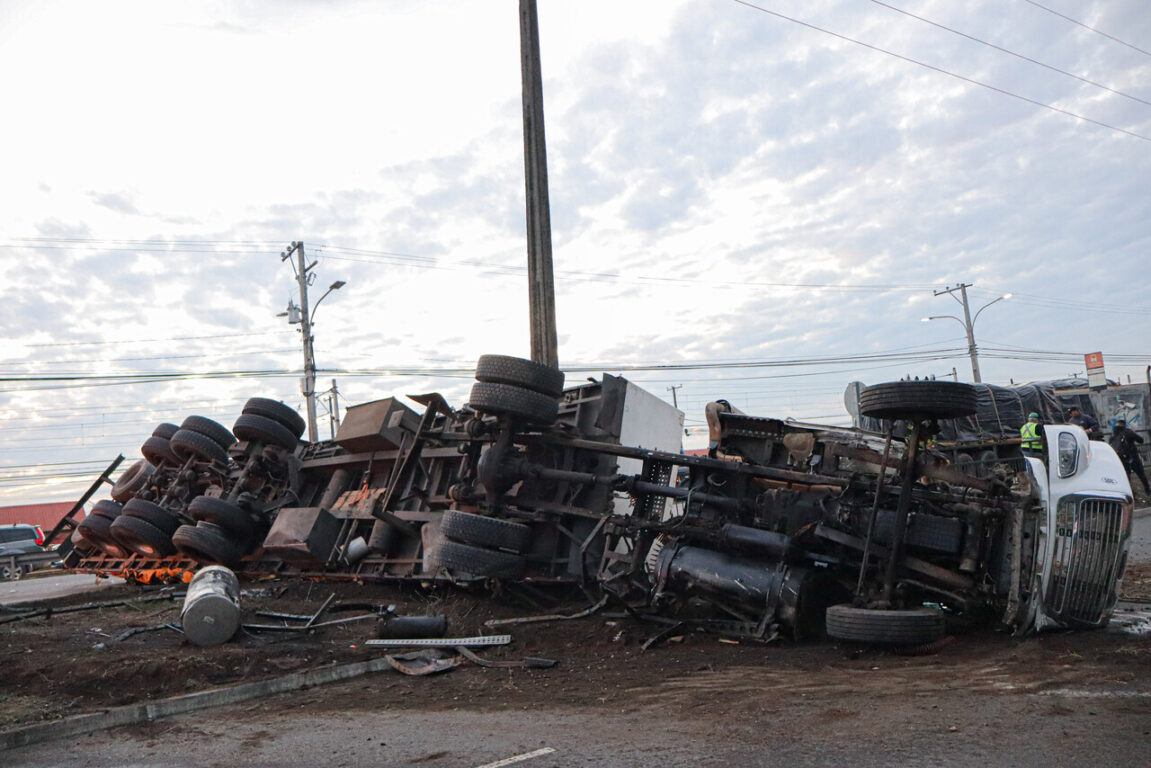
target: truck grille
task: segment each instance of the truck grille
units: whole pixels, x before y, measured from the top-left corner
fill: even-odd
[[[1054,535],[1050,538],[1053,548],[1052,571],[1045,602],[1046,612],[1054,618],[1073,624],[1096,626],[1105,622],[1116,600],[1116,581],[1121,575],[1126,541],[1130,533],[1130,520],[1124,513],[1124,503],[1108,499],[1070,497],[1061,500]]]

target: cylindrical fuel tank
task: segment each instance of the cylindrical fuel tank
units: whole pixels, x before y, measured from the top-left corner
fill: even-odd
[[[771,618],[786,628],[796,639],[821,636],[824,632],[824,617],[827,605],[846,600],[847,591],[822,569],[786,565],[782,562],[731,554],[679,543],[663,546],[656,564],[657,581],[661,590],[691,595],[712,595],[763,610],[770,608],[773,614]]]
[[[198,571],[189,584],[181,613],[181,623],[185,636],[193,643],[200,646],[215,646],[228,641],[234,636],[240,624],[239,591],[238,579],[230,569],[214,564]]]
[[[755,554],[774,560],[784,561],[790,556],[792,539],[788,535],[730,523],[722,526],[719,533],[721,543],[726,548],[730,548],[740,552]]]
[[[446,615],[429,615],[427,616],[390,616],[379,619],[377,626],[377,637],[384,639],[441,638],[447,634],[448,620]]]

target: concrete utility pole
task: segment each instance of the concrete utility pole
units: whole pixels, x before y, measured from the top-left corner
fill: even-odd
[[[280,315],[288,317],[290,323],[300,323],[303,343],[304,363],[304,376],[301,380],[301,391],[305,398],[306,404],[309,441],[315,443],[318,439],[315,396],[315,380],[316,368],[314,354],[312,327],[314,308],[309,309],[308,294],[308,286],[315,280],[312,270],[318,262],[306,263],[304,243],[293,241],[281,255],[282,263],[295,254],[298,262],[294,266],[300,294],[300,304],[298,308],[290,302],[286,312]],[[321,297],[316,303],[316,307],[331,292],[344,286],[346,282],[336,281]]]
[[[535,0],[520,0],[519,12],[520,18],[521,55],[527,223],[531,360],[558,368],[558,347],[556,326],[546,149],[539,42],[537,5]]]
[[[340,425],[339,400],[339,395],[337,381],[333,378],[331,390],[329,392],[329,411],[330,421],[331,439],[334,440]]]
[[[960,283],[955,288],[949,287],[943,290],[934,292],[935,297],[945,294],[950,295],[963,306],[963,319],[953,315],[933,316],[921,318],[923,322],[946,318],[953,319],[961,323],[965,327],[968,343],[968,351],[972,365],[973,381],[977,383],[982,383],[974,332],[974,323],[983,310],[1000,301],[1011,298],[1012,294],[1007,293],[989,302],[979,309],[972,318],[970,311],[966,289],[973,286],[971,284]],[[960,293],[959,297],[955,296],[956,290]]]

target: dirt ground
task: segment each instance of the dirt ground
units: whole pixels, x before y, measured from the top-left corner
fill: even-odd
[[[509,647],[481,649],[481,655],[496,660],[544,657],[559,661],[555,669],[486,669],[468,665],[430,679],[388,675],[373,685],[375,707],[445,709],[460,705],[487,710],[545,708],[558,702],[566,706],[635,705],[688,709],[705,717],[718,706],[729,716],[739,701],[762,702],[765,692],[786,686],[793,694],[798,680],[809,679],[821,688],[859,685],[859,673],[882,667],[887,674],[874,678],[876,686],[966,686],[970,689],[1048,691],[1102,685],[1111,690],[1143,690],[1151,679],[1151,652],[1146,615],[1151,606],[1151,562],[1131,565],[1124,583],[1125,606],[1116,624],[1135,618],[1145,631],[1056,632],[1021,639],[986,629],[959,634],[935,654],[919,656],[831,641],[796,643],[781,639],[769,644],[721,639],[713,635],[689,634],[644,651],[640,644],[661,628],[609,613],[580,619],[483,630],[484,620],[537,614],[540,610],[458,591],[423,591],[393,586],[270,580],[245,586],[242,601],[246,622],[273,623],[277,620],[254,615],[257,610],[312,615],[331,594],[337,595],[324,619],[362,615],[363,609],[342,610],[350,603],[393,604],[401,615],[446,614],[452,636],[510,631],[515,641]],[[331,664],[366,660],[384,652],[363,644],[376,633],[374,620],[328,627],[304,633],[242,631],[233,642],[213,648],[194,647],[173,629],[157,629],[118,639],[126,630],[178,621],[180,600],[155,600],[129,605],[0,623],[0,729],[243,681],[252,681]],[[298,701],[319,709],[347,707],[346,699],[327,697],[321,687],[298,695]],[[99,601],[158,596],[156,591],[129,586],[101,591]],[[1118,697],[1107,706],[1151,712],[1151,698]],[[53,601],[54,606],[85,604],[91,596]],[[574,611],[587,606],[586,599],[573,599],[559,609]],[[14,613],[12,609],[0,609],[0,621]]]

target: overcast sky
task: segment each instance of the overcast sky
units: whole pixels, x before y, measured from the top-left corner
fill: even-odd
[[[539,0],[560,361],[573,382],[602,370],[623,374],[670,402],[673,387],[697,446],[704,403],[719,397],[758,415],[847,423],[842,394],[847,382],[972,375],[962,322],[921,316],[963,314],[953,297],[933,293],[966,281],[973,312],[1007,292],[974,323],[984,381],[998,384],[1063,377],[1084,370],[1083,353],[1103,351],[1111,379],[1146,380],[1151,254],[1151,18],[1144,0],[928,1]],[[348,283],[315,310],[319,390],[336,379],[344,404],[436,390],[461,405],[471,383],[467,371],[484,352],[529,356],[517,1],[156,2],[0,0],[0,134],[5,152],[0,187],[0,315],[5,333],[0,391],[0,504],[73,499],[119,451],[133,460],[155,424],[197,413],[231,425],[247,396],[273,397],[302,408],[300,335],[279,314],[297,294],[293,271],[279,254],[294,239],[317,261],[312,302],[336,279]],[[87,377],[282,371],[284,375],[168,380],[143,384]],[[628,371],[629,366],[757,363],[709,370]]]

